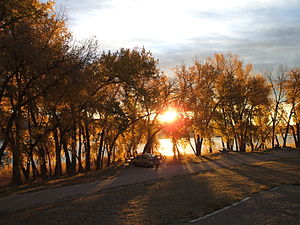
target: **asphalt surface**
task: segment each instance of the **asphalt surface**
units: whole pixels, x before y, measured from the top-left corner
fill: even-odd
[[[194,222],[185,223],[191,225],[193,224],[198,225],[265,225],[300,225],[300,185],[284,185],[270,190],[261,192],[252,196],[248,199],[232,206],[226,207],[226,209],[206,216]]]
[[[216,160],[205,161],[198,163],[179,164],[169,165],[161,165],[158,169],[154,168],[140,168],[130,167],[124,168],[118,176],[103,180],[68,186],[28,193],[26,193],[10,196],[0,198],[0,214],[8,212],[13,212],[17,210],[35,207],[60,201],[63,201],[80,197],[94,194],[107,189],[116,188],[129,185],[146,182],[151,182],[160,179],[191,173],[197,173],[210,170],[235,166],[259,162],[276,160],[283,158],[299,157],[299,151],[274,151],[267,154],[247,154],[225,153],[223,158]]]

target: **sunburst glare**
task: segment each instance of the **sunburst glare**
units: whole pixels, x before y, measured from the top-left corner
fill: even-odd
[[[178,112],[174,109],[169,109],[159,116],[159,121],[165,123],[170,123],[176,120],[178,116]]]

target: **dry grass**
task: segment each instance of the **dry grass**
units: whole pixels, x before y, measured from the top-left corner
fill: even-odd
[[[38,191],[40,190],[49,189],[76,184],[87,183],[85,182],[90,182],[101,179],[105,179],[111,176],[115,176],[119,173],[123,166],[114,166],[97,171],[92,171],[85,173],[80,173],[74,176],[69,177],[67,176],[59,178],[53,178],[46,181],[41,181],[41,180],[19,186],[17,187],[13,185],[9,184],[11,177],[7,175],[5,176],[6,182],[0,182],[0,197],[16,194]]]
[[[224,207],[254,193],[276,186],[283,184],[300,184],[300,158],[294,159],[283,159],[279,161],[273,161],[220,169],[199,174],[180,176],[145,184],[140,184],[112,190],[104,191],[96,195],[59,203],[56,203],[35,209],[30,209],[10,215],[3,215],[0,219],[0,224],[42,224],[46,225],[51,224],[161,224],[180,224]]]
[[[97,171],[93,171],[86,173],[80,173],[74,176],[69,177],[65,176],[58,178],[51,178],[46,181],[39,180],[26,184],[17,187],[10,184],[11,180],[11,170],[0,170],[0,197],[17,194],[55,188],[70,185],[96,181],[100,179],[105,179],[111,176],[115,176],[120,173],[125,164],[120,164],[120,166],[115,166],[107,168]],[[176,160],[171,156],[166,157],[166,165],[176,164],[180,164],[199,163],[216,160],[223,158],[225,153],[214,153],[198,157],[193,154],[181,154],[181,160]],[[271,151],[266,150],[257,152],[247,153],[238,152],[237,154],[267,154]]]
[[[104,179],[110,176],[116,176],[121,170],[123,165],[119,166],[115,166],[97,171],[92,171],[88,173],[81,173],[71,177],[66,176],[58,178],[52,178],[46,181],[38,180],[18,187],[10,185],[11,179],[11,171],[5,170],[0,171],[0,197],[11,195],[42,190],[46,189],[50,189],[59,187],[95,181],[100,179]],[[187,163],[195,162],[196,163],[211,160],[219,159],[223,157],[222,154],[212,154],[207,156],[198,158],[194,155],[182,155],[182,161],[174,161],[172,157],[166,157],[166,164]]]

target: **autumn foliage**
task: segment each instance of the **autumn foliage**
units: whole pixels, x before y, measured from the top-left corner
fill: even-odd
[[[52,0],[45,3],[35,0],[8,0],[0,2],[0,137],[2,143],[0,151],[1,166],[12,165],[12,182],[17,185],[33,180],[74,174],[110,166],[136,154],[139,145],[144,144],[144,152],[154,152],[156,135],[163,130],[175,143],[180,139],[193,137],[195,142],[195,154],[201,156],[203,141],[216,136],[221,136],[225,148],[232,150],[235,144],[237,150],[244,151],[248,148],[255,150],[264,147],[267,140],[271,138],[275,147],[276,133],[281,133],[284,126],[287,137],[289,130],[293,133],[296,146],[299,147],[299,85],[300,75],[299,68],[283,72],[285,79],[275,79],[271,72],[263,74],[255,74],[251,64],[245,65],[239,57],[231,54],[219,54],[200,60],[195,60],[192,66],[178,66],[174,71],[175,79],[171,79],[158,69],[158,61],[146,49],[123,49],[113,52],[101,52],[97,42],[92,39],[82,42],[75,42],[63,16],[56,12]],[[158,118],[170,104],[180,108],[180,116],[172,124],[162,124]],[[282,95],[278,101],[278,88],[282,88]]]

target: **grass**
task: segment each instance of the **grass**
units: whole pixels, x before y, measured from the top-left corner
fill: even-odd
[[[74,176],[69,177],[65,176],[58,178],[51,178],[45,181],[39,180],[26,184],[17,187],[13,185],[10,185],[11,175],[7,170],[0,171],[0,197],[18,194],[23,193],[55,188],[59,187],[72,185],[96,181],[101,179],[105,179],[112,176],[117,176],[120,172],[124,166],[124,163],[119,165],[115,166],[96,171],[91,171],[87,173],[80,173]],[[214,153],[198,157],[193,154],[181,154],[181,161],[177,160],[174,161],[173,156],[168,156],[165,161],[166,165],[178,164],[180,163],[184,164],[193,163],[200,163],[215,160],[222,159],[226,153]],[[241,152],[235,153],[231,152],[231,154],[267,154],[271,151],[267,150],[256,152]]]
[[[51,224],[123,224],[175,224],[184,223],[190,220],[207,214],[231,204],[255,193],[283,184],[300,184],[300,171],[299,169],[300,161],[299,157],[292,159],[283,159],[276,161],[271,161],[220,169],[197,174],[192,174],[165,179],[150,183],[139,184],[111,190],[107,190],[91,196],[67,201],[50,204],[42,207],[20,211],[0,217],[0,223],[7,224],[42,224],[46,225]]]
[[[26,184],[19,186],[15,186],[7,183],[9,179],[10,181],[10,177],[8,177],[8,174],[2,176],[1,179],[6,177],[6,182],[3,182],[2,186],[0,182],[0,197],[29,192],[39,191],[40,190],[49,189],[77,184],[85,183],[107,178],[112,176],[116,176],[121,170],[122,166],[113,166],[111,167],[105,168],[101,170],[96,171],[92,171],[84,173],[80,173],[74,176],[69,177],[65,176],[58,178],[52,178],[48,180],[44,181],[37,181]]]
[[[123,164],[118,166],[114,166],[97,171],[93,171],[86,173],[80,173],[76,175],[71,177],[65,176],[58,178],[51,178],[45,181],[40,180],[25,184],[17,187],[13,185],[10,185],[11,177],[11,173],[6,170],[2,170],[0,174],[0,197],[29,192],[39,191],[40,190],[49,189],[76,184],[85,183],[95,181],[101,179],[105,179],[111,176],[115,176],[119,173],[123,166]],[[203,157],[199,158],[193,155],[182,155],[182,159],[181,162],[173,160],[173,157],[166,157],[166,164],[186,163],[206,161],[209,159],[213,160],[222,158],[222,154],[216,153],[218,154],[213,154],[206,156],[206,158]]]

